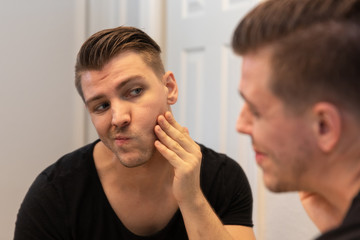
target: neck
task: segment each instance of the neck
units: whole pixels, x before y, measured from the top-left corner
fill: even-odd
[[[303,187],[307,190],[321,195],[339,209],[346,212],[351,204],[353,198],[357,195],[360,190],[360,128],[358,122],[359,120],[351,115],[343,111],[342,118],[343,122],[341,132],[341,136],[334,147],[329,152],[318,151],[313,158],[314,160],[312,166],[309,170],[308,180]]]
[[[359,193],[360,189],[360,163],[359,165],[360,158],[350,160],[350,159],[343,155],[342,158],[339,158],[335,161],[330,161],[327,167],[323,168],[321,171],[321,175],[318,174],[312,178],[310,178],[306,185],[308,186],[306,189],[311,192],[315,192],[319,194],[329,201],[329,203],[345,216],[351,204],[354,197]],[[318,184],[314,184],[315,181]]]

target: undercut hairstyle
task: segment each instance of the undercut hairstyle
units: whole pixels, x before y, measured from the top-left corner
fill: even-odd
[[[290,110],[299,113],[307,109],[310,105],[320,101],[327,101],[339,107],[348,109],[360,116],[360,0],[269,0],[263,2],[252,10],[241,20],[233,34],[232,45],[234,52],[240,55],[245,55],[268,47],[271,53],[270,60],[271,73],[269,87],[274,94],[281,99]]]
[[[81,84],[81,77],[83,72],[94,70],[100,71],[108,63],[113,59],[122,53],[127,52],[134,52],[140,55],[146,64],[153,69],[154,72],[160,79],[165,72],[161,57],[161,50],[158,44],[149,36],[141,30],[133,27],[120,26],[120,27],[110,29],[106,29],[98,32],[89,37],[82,45],[78,53],[75,68],[75,86],[82,99],[85,100]]]

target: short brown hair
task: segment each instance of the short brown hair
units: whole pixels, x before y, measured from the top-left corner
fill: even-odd
[[[106,29],[98,32],[89,37],[83,44],[78,53],[75,68],[75,85],[79,94],[84,101],[84,97],[81,85],[81,75],[84,71],[95,70],[100,70],[113,58],[126,51],[132,51],[141,55],[146,64],[150,66],[160,78],[165,72],[163,64],[160,56],[161,50],[158,44],[142,30],[132,27],[119,26],[121,27]]]
[[[232,43],[233,48],[236,53],[243,55],[269,45],[272,49],[271,63],[272,75],[270,79],[270,89],[292,109],[300,111],[316,101],[328,101],[340,106],[350,108],[359,114],[360,93],[360,0],[268,0],[259,5],[249,12],[239,24],[234,32]]]

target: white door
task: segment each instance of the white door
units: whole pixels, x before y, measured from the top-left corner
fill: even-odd
[[[173,71],[180,90],[179,101],[173,108],[175,116],[181,124],[189,128],[190,134],[195,140],[218,151],[223,152],[238,161],[245,171],[249,179],[252,188],[254,199],[254,222],[257,239],[309,239],[316,235],[316,230],[303,211],[296,194],[277,195],[269,193],[263,186],[261,174],[257,169],[251,147],[249,138],[237,134],[234,126],[242,103],[236,89],[239,81],[241,59],[233,54],[230,45],[233,30],[243,15],[258,2],[253,0],[224,0],[220,1],[208,0],[169,0],[167,4],[167,69]]]

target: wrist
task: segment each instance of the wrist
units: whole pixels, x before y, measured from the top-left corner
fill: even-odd
[[[193,212],[198,211],[204,207],[208,205],[209,205],[207,200],[203,194],[202,191],[199,191],[199,192],[193,195],[193,196],[178,202],[180,210],[188,210]]]

